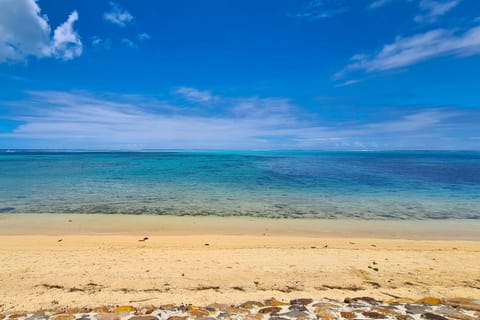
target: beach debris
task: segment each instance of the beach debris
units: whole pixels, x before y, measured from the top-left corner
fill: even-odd
[[[142,239],[137,240],[140,242],[144,242],[150,239],[148,238],[150,237],[145,237]]]
[[[102,306],[91,308],[57,307],[57,309],[42,310],[34,313],[13,312],[2,315],[5,320],[195,320],[236,320],[240,319],[259,320],[281,320],[316,319],[327,320],[344,319],[348,320],[359,319],[416,320],[447,320],[451,319],[462,320],[477,320],[479,315],[477,310],[480,306],[480,301],[476,299],[461,298],[447,299],[428,297],[416,300],[404,297],[387,301],[380,301],[371,297],[363,297],[346,298],[343,302],[326,298],[316,300],[312,298],[299,298],[293,299],[288,302],[279,301],[274,298],[268,299],[263,302],[251,300],[238,305],[232,305],[215,303],[205,306],[186,304],[169,304],[157,306],[151,305],[140,307],[131,305],[109,306]]]

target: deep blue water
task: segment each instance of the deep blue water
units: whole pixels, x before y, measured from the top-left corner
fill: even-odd
[[[0,153],[0,214],[13,213],[108,213],[198,215],[236,215],[278,217],[389,219],[480,219],[480,152],[253,152],[41,152],[23,151],[9,152],[3,149]]]

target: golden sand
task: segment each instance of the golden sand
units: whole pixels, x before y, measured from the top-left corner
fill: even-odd
[[[418,298],[427,296],[480,298],[480,223],[476,221],[407,222],[298,220],[279,220],[240,218],[181,217],[104,215],[2,215],[0,221],[0,311],[27,310],[65,306],[97,306],[105,304],[156,305],[168,303],[191,303],[205,305],[212,302],[235,303],[269,298],[286,299],[297,297],[328,297],[341,299],[354,296],[371,296],[377,298],[407,297]]]

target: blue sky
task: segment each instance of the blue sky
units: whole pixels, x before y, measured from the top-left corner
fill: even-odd
[[[470,149],[480,150],[480,0],[269,0],[257,1],[231,0],[119,1],[39,0],[0,0],[0,148],[138,149]]]

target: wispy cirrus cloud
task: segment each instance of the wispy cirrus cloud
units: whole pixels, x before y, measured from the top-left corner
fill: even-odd
[[[138,45],[129,39],[127,38],[123,38],[121,41],[122,43],[130,48],[134,49],[138,48]]]
[[[374,9],[376,9],[384,6],[392,2],[392,0],[375,0],[369,4],[369,8]]]
[[[342,0],[312,0],[302,7],[297,13],[293,14],[295,17],[308,19],[313,20],[332,17],[348,11],[350,8],[347,1]]]
[[[436,21],[440,16],[444,15],[448,12],[455,8],[462,1],[458,0],[437,1],[431,0],[420,0],[419,6],[421,13],[415,16],[414,19],[416,22],[423,23],[431,23]]]
[[[195,88],[187,87],[179,87],[175,92],[187,100],[191,102],[204,103],[209,103],[217,101],[220,98],[214,95],[209,91],[205,90],[199,90]]]
[[[10,112],[3,112],[3,117],[19,123],[13,130],[0,133],[0,147],[18,146],[20,141],[28,141],[31,145],[58,148],[106,148],[110,149],[127,148],[137,149],[148,148],[163,148],[250,149],[347,148],[423,148],[432,149],[445,147],[446,143],[462,148],[466,146],[465,141],[470,141],[470,148],[479,141],[470,138],[479,136],[477,124],[480,119],[479,112],[456,110],[449,108],[427,108],[381,117],[375,112],[375,117],[361,122],[357,120],[343,121],[323,119],[312,115],[286,98],[232,97],[217,96],[218,104],[214,113],[205,113],[203,108],[189,108],[173,105],[169,102],[136,95],[96,95],[86,92],[30,91],[23,101],[1,102],[0,107],[9,108]],[[467,131],[459,135],[460,129]]]
[[[41,9],[35,0],[2,0],[0,3],[0,63],[4,62],[21,61],[29,57],[46,58],[55,58],[65,60],[70,60],[82,54],[83,46],[79,35],[74,28],[74,24],[79,18],[78,12],[74,11],[70,14],[67,20],[56,28],[53,33],[47,16],[41,13]]]
[[[105,12],[103,16],[106,21],[116,25],[120,27],[124,27],[128,24],[132,22],[134,19],[133,15],[128,11],[125,9],[121,7],[116,3],[111,1],[110,3],[109,1],[110,7],[110,11],[106,12]]]
[[[351,59],[351,63],[335,75],[334,79],[341,79],[347,74],[356,71],[361,71],[370,72],[391,70],[410,66],[426,60],[442,56],[465,57],[480,54],[480,26],[476,26],[460,33],[456,30],[438,29],[433,30],[407,37],[397,37],[394,42],[386,45],[377,53],[369,54],[356,54]]]

